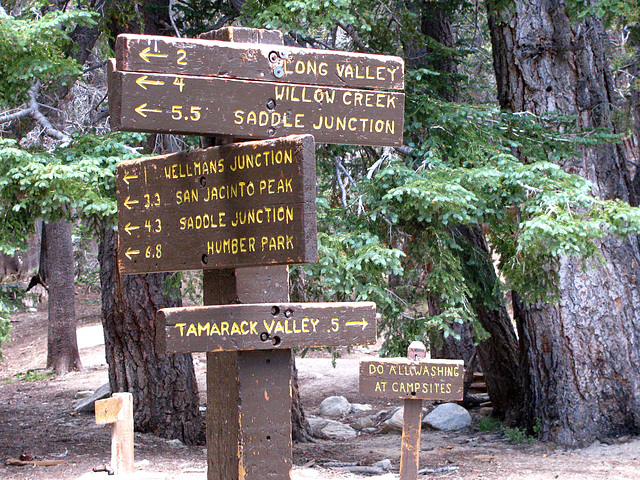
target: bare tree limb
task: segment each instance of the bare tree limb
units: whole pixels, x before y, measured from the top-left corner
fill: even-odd
[[[23,108],[11,113],[5,113],[0,116],[0,124],[8,123],[19,118],[27,116],[31,114],[31,108]]]
[[[41,112],[37,100],[37,96],[41,87],[41,82],[37,81],[29,90],[29,98],[30,96],[29,105],[30,113],[43,128],[45,133],[52,137],[65,143],[69,143],[72,139],[63,132],[55,128],[45,116]]]
[[[342,175],[340,168],[338,166],[338,162],[336,162],[336,172],[337,182],[340,188],[341,192],[341,202],[344,208],[347,208],[347,194],[345,186],[343,182]]]
[[[376,170],[381,166],[383,162],[387,161],[390,157],[391,153],[391,149],[388,147],[384,147],[383,152],[379,159],[367,170],[367,180],[371,180]]]
[[[374,53],[373,49],[366,45],[359,36],[354,26],[345,24],[342,21],[337,24],[353,39],[354,43],[364,51],[370,53]]]
[[[172,14],[174,4],[174,0],[169,0],[169,10],[168,12],[171,25],[173,28],[177,37],[180,38],[182,37],[178,29]]]

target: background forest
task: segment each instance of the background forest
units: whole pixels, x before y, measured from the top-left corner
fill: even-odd
[[[640,431],[640,328],[638,180],[640,113],[637,54],[639,5],[634,1],[467,1],[277,0],[138,0],[124,3],[110,0],[60,1],[1,0],[0,17],[0,247],[5,253],[5,274],[31,275],[22,252],[36,231],[42,236],[38,274],[49,290],[49,367],[61,373],[81,366],[77,352],[73,306],[74,254],[83,248],[82,238],[98,238],[104,324],[110,381],[114,390],[135,391],[136,428],[192,443],[202,437],[190,355],[156,356],[152,341],[155,309],[180,304],[178,288],[186,279],[176,274],[119,276],[115,269],[115,166],[124,159],[197,147],[199,139],[109,132],[105,60],[113,54],[114,37],[123,32],[195,37],[206,31],[231,25],[282,30],[291,45],[403,56],[406,70],[406,102],[404,146],[395,148],[318,145],[319,263],[291,268],[292,299],[307,301],[376,301],[386,355],[403,355],[410,340],[429,342],[433,357],[464,358],[468,368],[484,371],[495,415],[509,424],[538,429],[541,439],[578,447],[599,438]],[[3,299],[0,340],[7,340],[8,300]]]

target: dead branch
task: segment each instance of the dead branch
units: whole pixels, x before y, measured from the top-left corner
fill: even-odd
[[[341,28],[351,37],[355,44],[359,47],[364,51],[370,53],[374,53],[373,49],[367,46],[359,36],[354,26],[352,25],[347,25],[339,21],[338,26]]]
[[[55,128],[50,122],[42,113],[40,110],[40,106],[37,101],[37,96],[41,87],[41,82],[37,81],[29,90],[29,109],[31,114],[44,129],[44,132],[50,136],[65,143],[69,143],[72,139],[63,132]]]

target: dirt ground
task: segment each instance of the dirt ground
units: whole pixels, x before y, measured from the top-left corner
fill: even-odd
[[[92,473],[93,468],[108,464],[110,456],[110,435],[108,426],[96,426],[93,415],[73,412],[79,392],[96,389],[108,381],[97,295],[79,291],[77,296],[78,336],[84,370],[59,377],[25,380],[25,374],[41,374],[46,361],[47,316],[45,304],[39,305],[36,312],[19,312],[12,317],[12,340],[3,347],[4,362],[0,363],[0,479],[37,480],[113,479],[105,473]],[[422,429],[420,467],[436,472],[424,474],[421,478],[543,480],[552,479],[640,479],[640,438],[615,439],[579,450],[568,450],[537,442],[514,443],[499,432],[482,432],[477,428],[478,412],[471,411],[475,424],[462,431],[449,433]],[[341,442],[325,441],[294,445],[293,480],[322,479],[362,479],[366,477],[336,470],[335,464],[358,462],[366,466],[385,459],[391,460],[391,473],[376,477],[395,478],[399,469],[400,433],[359,434],[354,440]],[[373,412],[390,409],[401,404],[358,398],[358,361],[361,356],[376,354],[373,350],[361,349],[338,360],[336,369],[332,367],[330,357],[320,354],[297,360],[302,398],[307,414],[315,414],[321,401],[329,395],[342,395],[352,402],[373,404]],[[206,448],[202,446],[185,446],[149,435],[135,433],[135,454],[138,478],[188,480],[206,479]],[[5,461],[23,455],[39,460],[60,460],[60,464],[53,466],[8,466]],[[205,360],[198,354],[195,359],[201,392],[205,391]],[[341,420],[347,423],[353,420],[352,416]]]

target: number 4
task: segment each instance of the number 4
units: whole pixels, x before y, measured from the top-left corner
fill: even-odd
[[[175,85],[179,86],[179,91],[181,92],[183,91],[184,83],[184,78],[180,77],[178,77],[174,79],[173,85]]]

